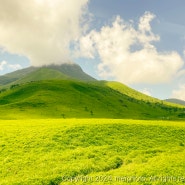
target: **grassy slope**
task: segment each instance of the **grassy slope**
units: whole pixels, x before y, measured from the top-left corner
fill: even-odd
[[[17,84],[20,84],[33,81],[47,80],[50,79],[50,80],[55,79],[70,79],[70,77],[56,70],[52,69],[45,68],[41,68],[35,71],[30,73],[24,77],[16,81]]]
[[[147,102],[154,103],[164,104],[166,105],[180,107],[184,107],[184,106],[177,104],[179,103],[173,102],[169,102],[157,99],[158,98],[154,98],[150,96],[143,94],[133,89],[132,89],[125,85],[121,83],[117,82],[116,82],[106,81],[108,82],[104,82],[107,86],[111,88],[120,92],[120,93],[124,93],[126,95],[135,99],[140,100]]]
[[[82,82],[63,80],[53,80],[49,81],[41,81],[29,83],[19,86],[7,91],[0,94],[0,111],[1,119],[9,119],[42,118],[76,118],[121,118],[144,119],[151,119],[176,118],[178,114],[183,114],[181,110],[175,107],[170,107],[164,104],[163,105],[156,102],[147,102],[139,100],[135,98],[128,96],[128,93],[124,94],[124,92],[121,93],[107,86],[101,82],[86,83]]]
[[[158,179],[151,182],[149,177],[183,177],[185,169],[185,126],[183,122],[147,121],[92,119],[88,119],[48,120],[28,120],[0,121],[0,176],[0,184],[3,185],[22,184],[20,185],[58,184],[68,177],[72,178],[83,177],[77,184],[84,184],[85,176],[87,181],[85,184],[129,184],[115,177],[127,177],[127,181],[131,177],[145,177],[148,182],[141,182],[140,184],[156,184],[160,185],[167,184],[184,184],[181,182],[169,182],[165,183],[164,180]],[[64,182],[61,184],[73,184],[70,182]],[[101,179],[98,177],[109,177]],[[134,182],[131,184],[138,184]]]
[[[28,74],[36,70],[36,68],[34,67],[30,67],[28,68],[27,68],[15,71],[11,73],[6,74],[2,76],[0,76],[0,84],[1,86],[5,86],[5,87],[9,84],[16,82],[18,79],[22,78]]]

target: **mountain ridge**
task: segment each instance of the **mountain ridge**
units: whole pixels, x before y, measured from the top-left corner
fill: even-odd
[[[44,69],[48,69],[48,73],[52,73],[54,69],[56,73],[57,70],[58,75],[58,79],[71,79],[83,81],[96,81],[96,79],[85,73],[80,66],[74,63],[63,63],[65,64],[57,65],[50,65],[37,67],[31,66],[27,68],[22,69],[0,76],[0,85],[3,86],[9,86],[18,83],[28,82],[34,80],[38,81],[39,80],[52,79],[52,75],[51,74],[49,78],[47,78],[47,74],[45,70],[45,74],[46,78],[43,78],[43,76],[41,73],[39,77],[39,72],[43,72],[40,70]],[[34,75],[36,72],[37,70],[37,80]],[[27,75],[31,76],[26,81]],[[31,79],[32,74],[30,73],[33,73],[33,79]],[[53,72],[53,76],[54,75],[56,79],[56,77]],[[60,76],[59,74],[60,72]],[[41,79],[40,77],[41,75]]]
[[[185,101],[183,100],[178,99],[174,98],[168,98],[170,99],[165,99],[164,101],[176,104],[185,106]]]

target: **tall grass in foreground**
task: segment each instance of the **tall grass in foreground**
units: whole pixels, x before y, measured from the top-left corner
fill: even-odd
[[[185,122],[179,122],[157,121],[123,120],[99,119],[49,119],[47,120],[26,120],[0,121],[0,184],[4,185],[13,184],[29,185],[50,184],[130,184],[185,184]]]

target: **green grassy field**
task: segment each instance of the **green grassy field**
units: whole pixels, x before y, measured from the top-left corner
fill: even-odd
[[[128,120],[98,119],[40,119],[36,120],[0,120],[0,185],[36,185],[73,184],[143,184],[147,185],[154,184],[185,184],[185,122],[171,121],[150,121]]]

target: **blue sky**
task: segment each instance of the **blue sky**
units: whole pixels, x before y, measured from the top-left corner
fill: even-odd
[[[185,100],[185,69],[184,65],[185,59],[184,55],[185,47],[185,23],[184,19],[185,15],[184,9],[185,1],[181,0],[176,1],[168,0],[139,0],[80,0],[76,2],[73,0],[52,0],[54,1],[35,0],[35,4],[30,0],[25,1],[15,0],[13,4],[11,0],[4,1],[0,0],[0,74],[2,75],[8,72],[33,65],[49,64],[53,62],[58,64],[69,59],[81,65],[84,71],[98,79],[115,80],[123,83],[142,92],[161,99],[172,97]],[[82,13],[85,18],[83,21],[83,29],[80,20]],[[50,16],[45,14],[46,9]],[[53,17],[53,11],[57,12]],[[74,50],[70,48],[79,48]],[[73,47],[70,46],[72,41]],[[33,22],[32,16],[35,18]]]

